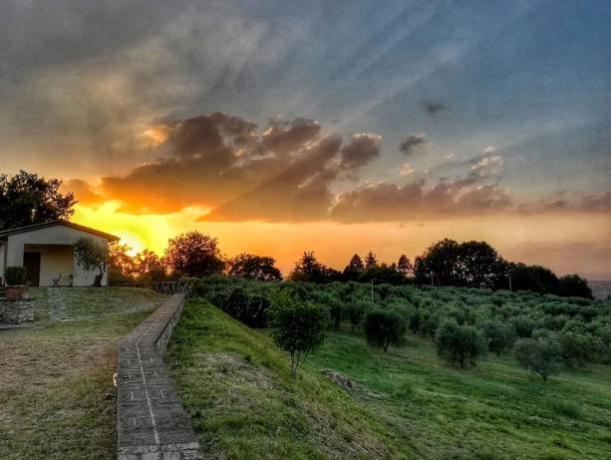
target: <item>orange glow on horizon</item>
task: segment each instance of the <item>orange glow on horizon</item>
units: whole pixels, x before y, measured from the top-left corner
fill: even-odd
[[[403,252],[411,259],[422,253],[428,245],[446,237],[458,240],[483,240],[489,242],[507,259],[548,266],[560,274],[577,272],[592,277],[606,277],[610,268],[603,249],[611,244],[611,224],[605,215],[583,214],[578,217],[570,214],[550,214],[534,216],[516,215],[504,215],[399,223],[386,222],[343,224],[331,222],[271,223],[258,221],[236,222],[196,222],[197,218],[202,215],[202,209],[188,209],[172,214],[135,215],[119,211],[119,203],[110,201],[96,207],[77,204],[73,221],[117,235],[123,243],[131,247],[134,254],[147,248],[162,256],[169,239],[181,233],[197,230],[218,238],[221,250],[225,256],[232,257],[242,252],[273,256],[283,273],[287,275],[304,250],[314,250],[320,261],[341,270],[355,252],[363,255],[371,249],[381,261],[394,262]],[[592,248],[584,252],[586,244]]]

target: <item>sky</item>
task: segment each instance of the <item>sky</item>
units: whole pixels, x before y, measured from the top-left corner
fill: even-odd
[[[4,0],[0,28],[0,170],[11,175],[21,169],[64,180],[63,190],[74,192],[79,201],[73,220],[116,234],[136,250],[149,248],[162,253],[170,237],[195,229],[219,238],[221,251],[229,257],[245,251],[275,257],[285,274],[304,250],[314,250],[321,261],[341,269],[354,253],[375,252],[382,261],[393,262],[404,252],[412,259],[439,238],[488,240],[506,259],[548,266],[561,274],[576,272],[593,279],[611,279],[611,3],[605,0],[391,1],[224,1],[99,0],[95,2]]]

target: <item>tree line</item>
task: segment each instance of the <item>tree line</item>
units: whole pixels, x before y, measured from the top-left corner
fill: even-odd
[[[591,298],[592,292],[586,280],[575,274],[559,277],[546,267],[505,261],[487,242],[473,241],[459,243],[450,239],[445,239],[430,246],[412,262],[406,255],[400,255],[397,261],[389,264],[379,261],[371,250],[363,259],[355,253],[343,270],[329,267],[318,261],[313,251],[306,251],[288,276],[289,280],[318,283],[345,282],[355,281],[377,284],[399,285],[412,283],[418,285],[469,287],[533,291],[538,293]],[[241,254],[229,260],[221,255],[216,239],[198,232],[189,232],[170,240],[165,254],[162,258],[147,249],[133,257],[129,256],[127,246],[113,246],[109,256],[109,281],[115,284],[144,283],[182,276],[199,277],[222,273],[231,276],[268,281],[282,280],[282,276],[272,257],[249,254]],[[70,219],[76,200],[73,193],[60,193],[61,181],[57,179],[46,179],[22,170],[13,176],[0,175],[0,230],[61,219]]]

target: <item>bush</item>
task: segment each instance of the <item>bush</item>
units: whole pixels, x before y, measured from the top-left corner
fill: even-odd
[[[351,324],[352,330],[355,330],[361,323],[366,312],[372,308],[370,302],[349,302],[345,307],[345,313]]]
[[[541,376],[546,383],[549,376],[557,372],[560,368],[562,358],[561,347],[557,340],[553,337],[549,336],[543,336],[536,339],[530,338],[519,339],[516,343],[515,350],[515,356],[521,366]]]
[[[603,348],[602,341],[598,340],[590,334],[580,334],[573,332],[564,332],[559,337],[559,341],[563,360],[566,365],[570,367],[581,367],[587,362],[595,362]]]
[[[531,319],[523,316],[520,316],[515,318],[513,322],[516,335],[521,338],[528,338],[532,337],[533,331],[539,327],[539,323]]]
[[[266,297],[258,295],[249,295],[243,289],[238,287],[232,290],[228,296],[217,304],[221,309],[234,318],[250,327],[257,328],[267,327],[268,323],[268,312],[270,304]]]
[[[390,310],[384,310],[377,308],[367,312],[365,318],[364,329],[367,342],[369,345],[382,348],[386,353],[390,345],[399,346],[403,344],[403,337],[406,327],[405,319],[397,312]]]
[[[451,364],[459,364],[462,369],[470,365],[475,365],[475,359],[485,352],[485,346],[483,338],[481,334],[475,327],[467,325],[460,325],[453,320],[445,320],[440,326],[436,333],[435,339],[438,355],[443,358]]]
[[[341,302],[334,298],[330,297],[328,302],[328,308],[331,325],[334,329],[339,329],[341,321],[343,317],[343,306]]]
[[[514,338],[513,331],[511,327],[499,321],[485,321],[482,326],[482,331],[488,344],[488,350],[494,353],[498,356],[503,352],[511,348]]]
[[[6,283],[10,286],[15,286],[24,285],[26,281],[27,272],[26,268],[18,266],[11,266],[6,268]]]
[[[306,359],[308,354],[321,345],[324,340],[324,329],[326,321],[325,309],[317,305],[297,300],[286,293],[277,293],[272,301],[271,316],[272,337],[277,345],[290,354],[291,362],[291,376],[295,377],[301,361]]]

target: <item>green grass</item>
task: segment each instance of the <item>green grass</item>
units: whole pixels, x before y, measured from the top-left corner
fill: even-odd
[[[52,292],[45,289],[32,290],[36,300],[35,323],[31,328],[0,332],[0,459],[111,459],[116,457],[115,406],[115,391],[112,378],[116,368],[116,346],[118,341],[127,334],[157,306],[163,301],[164,297],[147,290],[131,288],[64,288]]]
[[[288,458],[292,459],[331,458],[391,458],[398,448],[388,427],[372,415],[363,404],[355,400],[320,374],[309,368],[300,373],[297,379],[291,379],[286,357],[276,350],[268,336],[247,328],[208,303],[193,301],[188,303],[182,318],[174,332],[166,358],[183,403],[190,414],[206,453],[212,458]]]
[[[167,356],[181,397],[192,416],[202,443],[212,457],[247,458],[379,458],[500,459],[528,458],[539,459],[590,458],[594,459],[611,458],[611,367],[591,366],[584,370],[565,372],[551,378],[547,383],[517,366],[512,357],[491,356],[480,361],[475,369],[460,370],[440,362],[430,340],[409,336],[407,346],[385,352],[367,347],[360,334],[344,331],[330,333],[324,346],[309,359],[297,380],[289,378],[287,357],[278,352],[264,332],[250,330],[207,303],[190,302],[176,330]],[[349,393],[332,383],[321,373],[325,369],[332,369],[350,378],[357,386]]]

